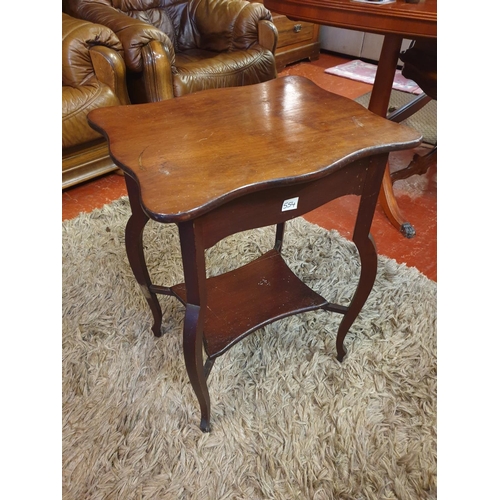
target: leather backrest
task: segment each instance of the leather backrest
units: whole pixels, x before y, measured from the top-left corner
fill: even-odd
[[[177,34],[182,21],[180,11],[186,10],[187,6],[190,2],[187,0],[84,0],[77,3],[81,6],[86,3],[100,3],[112,7],[118,11],[128,15],[128,16],[154,26],[166,34],[170,39],[174,46],[175,50],[178,50],[177,38]]]
[[[154,26],[168,36],[173,44],[175,51],[181,51],[197,48],[218,51],[238,50],[249,46],[249,40],[254,42],[258,39],[257,28],[258,20],[263,19],[273,20],[270,13],[261,3],[251,3],[244,0],[72,0],[72,4],[78,4],[78,10],[85,14],[85,4],[101,4],[109,6],[133,18]]]
[[[196,8],[191,10],[191,15],[199,37],[197,41],[198,47],[208,50],[223,51],[244,50],[258,41],[258,21],[264,19],[272,21],[271,12],[262,5],[264,4],[239,0],[202,0],[198,2],[190,2]]]

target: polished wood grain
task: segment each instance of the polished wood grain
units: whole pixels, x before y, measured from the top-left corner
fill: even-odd
[[[112,159],[141,185],[141,203],[151,218],[165,222],[176,222],[191,219],[245,194],[278,184],[292,184],[319,178],[357,158],[415,146],[420,140],[414,131],[382,119],[351,100],[325,91],[303,77],[285,77],[259,85],[230,89],[210,90],[164,102],[93,110],[88,117],[91,126],[108,137]]]
[[[350,0],[264,0],[265,7],[294,19],[309,21],[324,25],[385,35],[373,89],[368,109],[381,116],[386,117],[395,73],[403,38],[417,39],[422,38],[437,38],[437,0],[423,0],[418,3],[410,3],[400,0],[390,4],[380,5],[354,2]],[[380,202],[389,220],[405,236],[410,238],[416,235],[413,227],[400,210],[393,189],[388,165],[380,195]]]
[[[301,22],[293,21],[282,15],[273,13],[273,20],[278,31],[278,41],[275,55],[277,71],[280,72],[289,64],[306,59],[310,61],[317,60],[320,53],[319,30],[319,25],[300,21]]]
[[[236,270],[207,280],[207,313],[204,327],[205,345],[208,358],[216,358],[252,332],[278,319],[294,314],[324,307],[329,302],[301,282],[290,270],[281,257],[278,251],[273,249],[265,253],[259,258]],[[173,292],[185,305],[187,296],[185,283],[172,287]],[[232,301],[237,307],[231,310],[220,308],[220,304],[228,300],[232,296]]]
[[[393,3],[381,5],[355,2],[350,0],[264,0],[264,5],[269,9],[285,15],[292,19],[303,20],[325,25],[380,34],[391,34],[404,36],[411,39],[422,37],[437,38],[437,0],[423,0],[416,4],[398,0]]]
[[[372,289],[377,269],[377,255],[370,229],[389,152],[416,147],[422,138],[413,130],[383,119],[351,100],[326,92],[304,77],[285,77],[256,85],[206,91],[158,103],[97,109],[89,114],[89,123],[107,137],[112,158],[124,170],[132,213],[125,230],[126,249],[131,267],[152,312],[154,335],[162,335],[162,311],[157,294],[176,296],[185,306],[183,350],[187,373],[200,406],[202,431],[210,431],[211,405],[207,382],[214,360],[252,332],[275,320],[307,311],[323,309],[343,315],[337,333],[337,357],[341,362],[345,355],[344,340]],[[353,238],[360,260],[360,279],[349,304],[334,304],[305,285],[288,267],[281,254],[286,222],[346,194],[359,195],[360,200]],[[240,231],[276,224],[275,246],[254,261],[233,271],[207,279],[205,251],[226,236]],[[169,286],[153,283],[148,271],[143,246],[143,230],[149,219],[178,224],[185,283]]]
[[[311,61],[318,59],[320,54],[319,31],[319,25],[310,23],[292,21],[285,16],[272,11],[272,17],[274,25],[277,31],[277,44],[275,52],[274,50],[277,71],[280,72],[289,64],[302,60],[307,59]],[[263,0],[256,0],[263,4]]]

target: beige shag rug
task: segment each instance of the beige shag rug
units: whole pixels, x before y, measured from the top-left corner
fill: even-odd
[[[165,335],[159,339],[151,335],[151,314],[129,268],[124,246],[124,228],[130,212],[126,197],[98,210],[63,223],[63,425],[62,490],[64,499],[218,499],[316,499],[424,500],[436,498],[436,284],[415,270],[380,256],[378,276],[371,295],[346,339],[347,355],[342,365],[336,360],[335,335],[341,315],[317,310],[276,322],[248,337],[216,361],[209,382],[212,404],[212,432],[206,435],[199,430],[200,410],[186,374],[181,350],[183,306],[172,297],[163,297]],[[287,225],[283,254],[292,269],[312,287],[334,302],[348,303],[357,283],[359,268],[355,247],[334,231],[329,232],[298,218]],[[146,227],[145,245],[154,283],[169,285],[183,281],[176,227],[149,222]],[[273,246],[273,229],[263,228],[230,237],[206,253],[209,272],[214,275],[247,262]]]

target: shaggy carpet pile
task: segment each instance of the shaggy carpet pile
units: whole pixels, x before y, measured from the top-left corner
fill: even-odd
[[[341,315],[316,310],[277,321],[246,338],[217,360],[208,381],[212,404],[212,432],[204,435],[199,428],[200,410],[187,376],[182,355],[183,306],[172,297],[163,297],[165,335],[158,339],[151,334],[151,314],[129,267],[124,247],[124,228],[131,211],[126,197],[100,209],[63,223],[62,377],[63,381],[62,429],[63,433],[62,480],[63,499],[204,499],[423,500],[436,498],[437,479],[436,436],[437,365],[436,360],[436,284],[417,271],[380,255],[375,287],[346,339],[347,355],[342,364],[336,360],[335,335]],[[347,305],[358,282],[359,265],[355,246],[334,231],[326,231],[299,218],[288,224],[282,253],[292,270],[314,289],[332,301]],[[183,280],[176,226],[149,222],[145,231],[145,248],[153,282],[169,286]],[[214,275],[245,264],[273,246],[274,230],[268,227],[231,236],[207,251],[207,273]]]

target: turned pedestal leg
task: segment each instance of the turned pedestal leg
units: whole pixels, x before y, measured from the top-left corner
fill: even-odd
[[[125,237],[126,251],[131,268],[138,283],[149,305],[152,312],[154,321],[152,329],[155,336],[160,337],[161,333],[162,312],[161,307],[155,294],[151,290],[151,281],[145,260],[143,245],[143,234],[144,228],[149,219],[142,209],[139,199],[139,192],[136,182],[126,174],[125,176],[132,214],[126,226]]]
[[[399,35],[385,35],[382,48],[382,52],[378,66],[371,97],[368,109],[381,117],[386,117],[394,78],[402,42],[402,37]],[[386,215],[390,221],[402,234],[408,238],[415,236],[415,231],[412,225],[406,221],[400,210],[394,195],[392,183],[388,164],[387,164],[379,199],[382,207]]]

